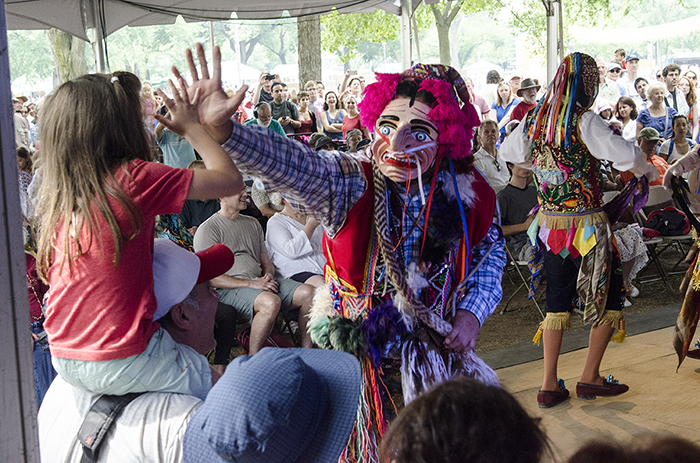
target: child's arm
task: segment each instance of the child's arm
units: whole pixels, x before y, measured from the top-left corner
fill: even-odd
[[[206,169],[195,169],[186,199],[215,199],[234,195],[241,191],[244,187],[242,176],[233,162],[223,149],[211,136],[200,123],[197,108],[199,93],[196,91],[191,103],[187,97],[187,84],[181,77],[179,81],[180,89],[176,88],[172,81],[169,82],[173,95],[173,99],[168,98],[160,89],[157,90],[171,114],[172,120],[156,114],[157,121],[173,132],[186,138],[203,159]]]

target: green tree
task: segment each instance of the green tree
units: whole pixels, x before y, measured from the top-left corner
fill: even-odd
[[[76,78],[87,73],[88,69],[85,57],[85,46],[86,42],[66,32],[51,27],[47,33],[53,54],[56,70],[60,83],[62,83]]]
[[[8,39],[8,49],[11,73],[11,79],[14,80],[25,75],[30,82],[48,78],[53,74],[54,69],[52,53],[51,47],[46,35],[46,31],[7,31]]]

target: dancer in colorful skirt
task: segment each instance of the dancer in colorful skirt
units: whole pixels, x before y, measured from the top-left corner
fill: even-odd
[[[615,327],[620,331],[615,340],[621,342],[624,338],[624,321],[622,308],[624,292],[622,273],[610,226],[609,211],[603,208],[601,161],[607,159],[620,171],[630,170],[637,175],[658,175],[639,149],[614,133],[607,124],[590,110],[598,92],[598,73],[595,60],[587,55],[575,52],[563,61],[545,95],[505,140],[500,150],[503,160],[534,170],[540,205],[539,211],[528,232],[533,249],[533,257],[530,263],[535,289],[543,268],[547,273],[546,317],[535,337],[535,342],[544,341],[544,380],[537,398],[540,407],[547,408],[567,400],[569,393],[557,376],[557,366],[564,330],[570,328],[570,316],[577,293],[583,302],[584,322],[592,324],[588,354],[581,378],[576,388],[578,397],[584,399],[622,394],[628,390],[628,386],[600,375],[600,364]],[[617,213],[638,190],[636,176],[612,205],[617,207]]]
[[[501,297],[501,279],[505,261],[504,241],[495,218],[496,195],[482,176],[473,168],[470,152],[472,134],[479,121],[459,73],[446,66],[418,65],[400,74],[377,74],[377,82],[367,86],[360,108],[364,126],[374,128],[375,140],[367,149],[352,155],[336,151],[317,151],[264,130],[232,123],[228,117],[238,100],[225,100],[217,82],[206,74],[199,79],[189,53],[194,82],[188,91],[200,90],[202,120],[243,171],[262,180],[266,191],[279,191],[295,209],[320,221],[324,227],[325,279],[328,286],[317,293],[308,328],[318,346],[354,353],[363,366],[363,387],[354,430],[341,460],[352,462],[375,462],[386,423],[384,400],[391,400],[382,391],[380,358],[390,356],[401,359],[405,401],[409,401],[433,385],[458,375],[467,375],[491,384],[499,383],[496,374],[474,354],[475,339],[484,320],[493,312]],[[198,44],[199,62],[206,63],[203,51]],[[462,112],[455,91],[467,104]],[[220,65],[215,56],[215,76]]]

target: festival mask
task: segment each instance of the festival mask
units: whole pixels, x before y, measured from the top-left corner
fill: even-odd
[[[383,174],[394,182],[401,183],[416,179],[428,171],[434,164],[438,150],[437,141],[439,133],[437,128],[427,115],[432,109],[426,104],[416,100],[411,104],[411,99],[400,97],[389,102],[386,106],[377,120],[375,128],[376,139],[371,148],[373,158],[378,168]]]

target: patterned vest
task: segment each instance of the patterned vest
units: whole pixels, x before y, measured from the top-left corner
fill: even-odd
[[[601,171],[601,161],[592,156],[586,145],[581,141],[578,126],[578,120],[587,109],[579,108],[572,116],[571,124],[578,128],[573,134],[568,149],[562,150],[559,146],[547,144],[544,140],[544,135],[532,142],[531,152],[538,193],[542,202],[541,211],[546,214],[583,214],[600,209],[603,203],[603,179]]]

